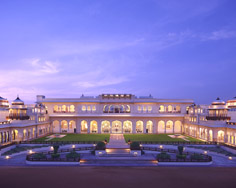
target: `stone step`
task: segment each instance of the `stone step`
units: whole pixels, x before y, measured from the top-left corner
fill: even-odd
[[[130,149],[126,149],[116,148],[112,148],[110,149],[106,149],[106,153],[109,154],[129,154],[130,153]]]
[[[98,160],[94,159],[92,160],[81,160],[80,163],[81,166],[157,166],[157,161],[155,160],[123,160],[119,159],[105,160]]]

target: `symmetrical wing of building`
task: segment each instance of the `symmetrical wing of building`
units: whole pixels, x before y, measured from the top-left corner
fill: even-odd
[[[207,141],[216,141],[236,145],[236,98],[225,102],[219,99],[219,98],[210,105],[195,105],[193,100],[185,99],[158,99],[151,96],[143,97],[139,97],[129,94],[103,94],[96,97],[91,97],[82,95],[80,98],[47,98],[39,94],[37,97],[36,105],[25,105],[23,101],[18,97],[10,105],[7,99],[0,97],[0,140],[1,144],[7,144],[15,141],[30,140],[53,133],[97,134],[105,133],[142,134],[149,134],[178,133],[189,135]]]

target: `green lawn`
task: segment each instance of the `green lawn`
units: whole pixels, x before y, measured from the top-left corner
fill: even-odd
[[[62,138],[55,138],[48,141],[104,141],[106,138],[107,142],[108,140],[109,142],[110,134],[66,134],[66,136]],[[47,137],[43,137],[35,140],[33,141],[44,141],[48,139]]]
[[[187,139],[192,142],[202,142],[202,141],[196,138],[191,137],[189,136],[185,136],[186,138]]]
[[[184,142],[186,141],[180,138],[172,138],[167,135],[171,135],[169,134],[133,134],[125,135],[124,133],[124,137],[127,143],[129,139],[132,141],[151,141],[155,142],[156,140],[156,142],[161,141],[179,141]],[[189,137],[186,139],[189,139],[191,141],[200,141],[200,140]]]

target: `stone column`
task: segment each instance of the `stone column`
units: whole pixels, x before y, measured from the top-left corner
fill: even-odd
[[[152,131],[155,135],[157,132],[157,121],[155,119],[153,122],[153,129]]]
[[[136,132],[136,121],[133,120],[132,123],[132,133],[135,134]]]
[[[146,133],[147,120],[144,120],[143,123],[143,133],[146,134],[147,132]]]
[[[61,122],[63,121],[59,120],[59,133],[61,133]]]
[[[88,128],[87,133],[90,134],[90,125],[91,121],[87,121],[87,124]]]
[[[76,133],[82,134],[81,133],[81,120],[79,119],[77,119],[76,124]]]
[[[101,134],[101,122],[103,121],[99,120],[97,122],[98,134]]]

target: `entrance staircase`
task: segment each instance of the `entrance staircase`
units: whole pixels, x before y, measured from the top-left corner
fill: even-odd
[[[87,154],[81,155],[80,165],[83,166],[157,166],[157,161],[153,155],[149,155],[135,156],[131,154],[130,153],[129,145],[126,143],[122,134],[116,135],[118,134],[114,135],[111,135],[109,144],[107,144],[106,154],[105,154],[98,156],[89,155]]]

